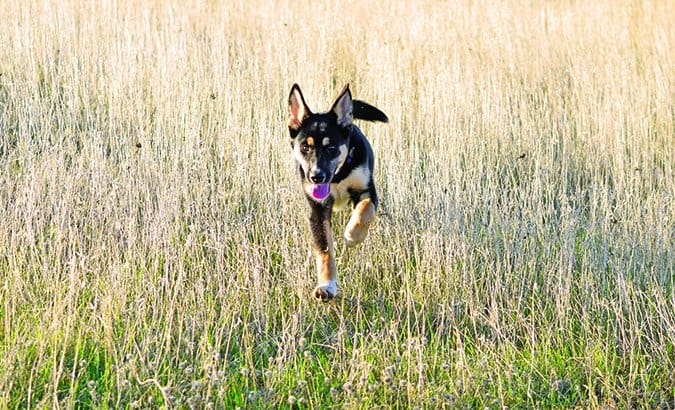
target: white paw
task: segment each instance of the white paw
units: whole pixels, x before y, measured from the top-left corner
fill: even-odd
[[[337,281],[333,280],[329,280],[329,281],[316,287],[314,291],[314,297],[321,301],[328,301],[334,298],[337,294]]]

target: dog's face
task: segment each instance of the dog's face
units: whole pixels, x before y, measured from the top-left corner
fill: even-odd
[[[348,85],[337,99],[329,112],[319,114],[315,114],[310,111],[305,102],[300,89],[296,83],[293,87],[289,96],[289,117],[288,124],[291,140],[293,155],[300,166],[304,179],[303,183],[306,191],[318,200],[324,199],[328,194],[331,180],[338,172],[347,159],[349,152],[349,140],[353,118],[353,105]]]

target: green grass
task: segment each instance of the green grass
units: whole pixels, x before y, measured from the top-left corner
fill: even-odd
[[[344,3],[122,2],[30,1],[4,5],[0,16],[0,178],[0,408],[675,408],[674,150],[673,2],[422,2]],[[311,299],[315,276],[304,200],[290,155],[286,126],[287,94],[295,81],[301,85],[311,109],[324,110],[348,81],[355,97],[380,107],[392,119],[388,125],[361,124],[377,155],[375,178],[381,202],[377,221],[364,244],[352,250],[337,242],[340,297],[325,305]],[[339,239],[349,214],[334,215],[335,234]]]

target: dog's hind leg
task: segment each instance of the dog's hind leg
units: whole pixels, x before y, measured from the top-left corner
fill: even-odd
[[[351,247],[360,243],[364,240],[371,224],[375,217],[377,201],[377,198],[373,196],[369,196],[365,193],[361,195],[362,198],[355,205],[348,223],[345,230],[344,237],[346,244]]]
[[[318,276],[318,285],[314,291],[314,297],[319,300],[323,301],[327,301],[333,298],[337,295],[337,272],[333,242],[333,236],[331,224],[332,203],[323,205],[310,200],[312,211],[310,217],[310,224],[316,260]]]

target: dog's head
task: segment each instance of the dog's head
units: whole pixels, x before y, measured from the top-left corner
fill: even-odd
[[[328,112],[315,114],[308,108],[298,84],[294,84],[289,95],[289,112],[288,127],[290,132],[293,155],[299,164],[304,180],[305,189],[317,200],[321,200],[328,196],[330,183],[347,159],[349,152],[349,138],[351,133],[353,118],[353,103],[348,84],[344,89]]]

